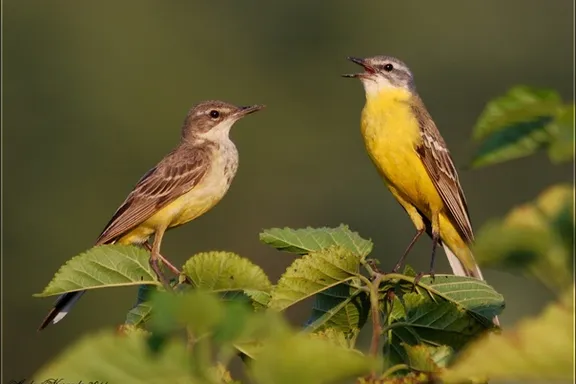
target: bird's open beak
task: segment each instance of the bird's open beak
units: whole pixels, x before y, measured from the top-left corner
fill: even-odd
[[[266,107],[264,106],[266,105],[254,105],[250,106],[242,106],[237,113],[238,117],[242,117],[260,110]]]
[[[347,59],[358,65],[362,66],[365,70],[366,71],[362,73],[350,74],[345,74],[341,75],[344,77],[353,78],[359,77],[361,78],[366,77],[375,73],[376,71],[365,59],[354,57],[348,57]]]

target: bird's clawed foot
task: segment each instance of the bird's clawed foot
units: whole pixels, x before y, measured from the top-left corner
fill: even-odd
[[[160,254],[158,252],[157,256],[158,260],[161,260],[164,265],[173,273],[178,276],[181,273],[179,269],[177,268],[172,264],[165,258]]]
[[[169,281],[165,276],[161,269],[159,261],[160,259],[157,254],[152,254],[149,260],[150,265],[152,269],[155,273],[159,280],[161,282],[165,289],[170,290],[171,290],[171,286]]]
[[[422,277],[426,275],[422,272],[419,272],[415,277],[413,283],[413,292],[416,291],[416,287],[419,283]],[[433,270],[430,270],[428,274],[428,276],[430,276],[432,280],[433,282],[435,278],[435,274]]]
[[[161,260],[164,265],[169,268],[171,272],[178,276],[181,272],[178,269],[159,253],[155,253],[155,261],[156,267],[152,266],[152,255],[150,260],[150,264],[154,271],[156,271],[157,270],[153,268],[158,268],[159,268],[158,261],[159,260]],[[153,252],[152,247],[149,243],[144,243],[144,245],[148,251]]]
[[[416,290],[416,288],[424,274],[421,272],[415,276],[413,283],[412,292],[415,292]]]

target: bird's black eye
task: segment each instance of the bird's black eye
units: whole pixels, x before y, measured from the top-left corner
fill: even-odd
[[[211,118],[215,119],[219,117],[220,115],[220,113],[216,110],[211,110],[209,114]]]
[[[394,68],[395,67],[391,64],[389,63],[384,66],[384,70],[388,72],[392,71]]]

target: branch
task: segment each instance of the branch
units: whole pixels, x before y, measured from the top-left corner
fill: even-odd
[[[369,352],[373,356],[377,357],[379,346],[379,342],[382,331],[382,327],[380,321],[379,298],[379,287],[384,275],[379,273],[374,280],[371,285],[370,299],[372,316],[372,322],[373,330],[370,348]]]

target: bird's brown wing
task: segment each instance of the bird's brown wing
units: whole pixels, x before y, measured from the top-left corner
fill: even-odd
[[[180,147],[168,155],[155,167],[150,170],[142,177],[123,203],[115,213],[97,240],[96,245],[109,243],[115,240],[120,236],[145,221],[161,208],[190,190],[199,183],[209,169],[211,151],[206,147],[198,147],[192,152],[188,149]]]
[[[466,242],[471,243],[474,239],[472,227],[469,216],[467,204],[453,161],[445,143],[432,119],[421,100],[416,97],[412,102],[411,107],[419,123],[422,140],[421,144],[416,148],[418,154],[443,201],[454,223],[460,234]]]

